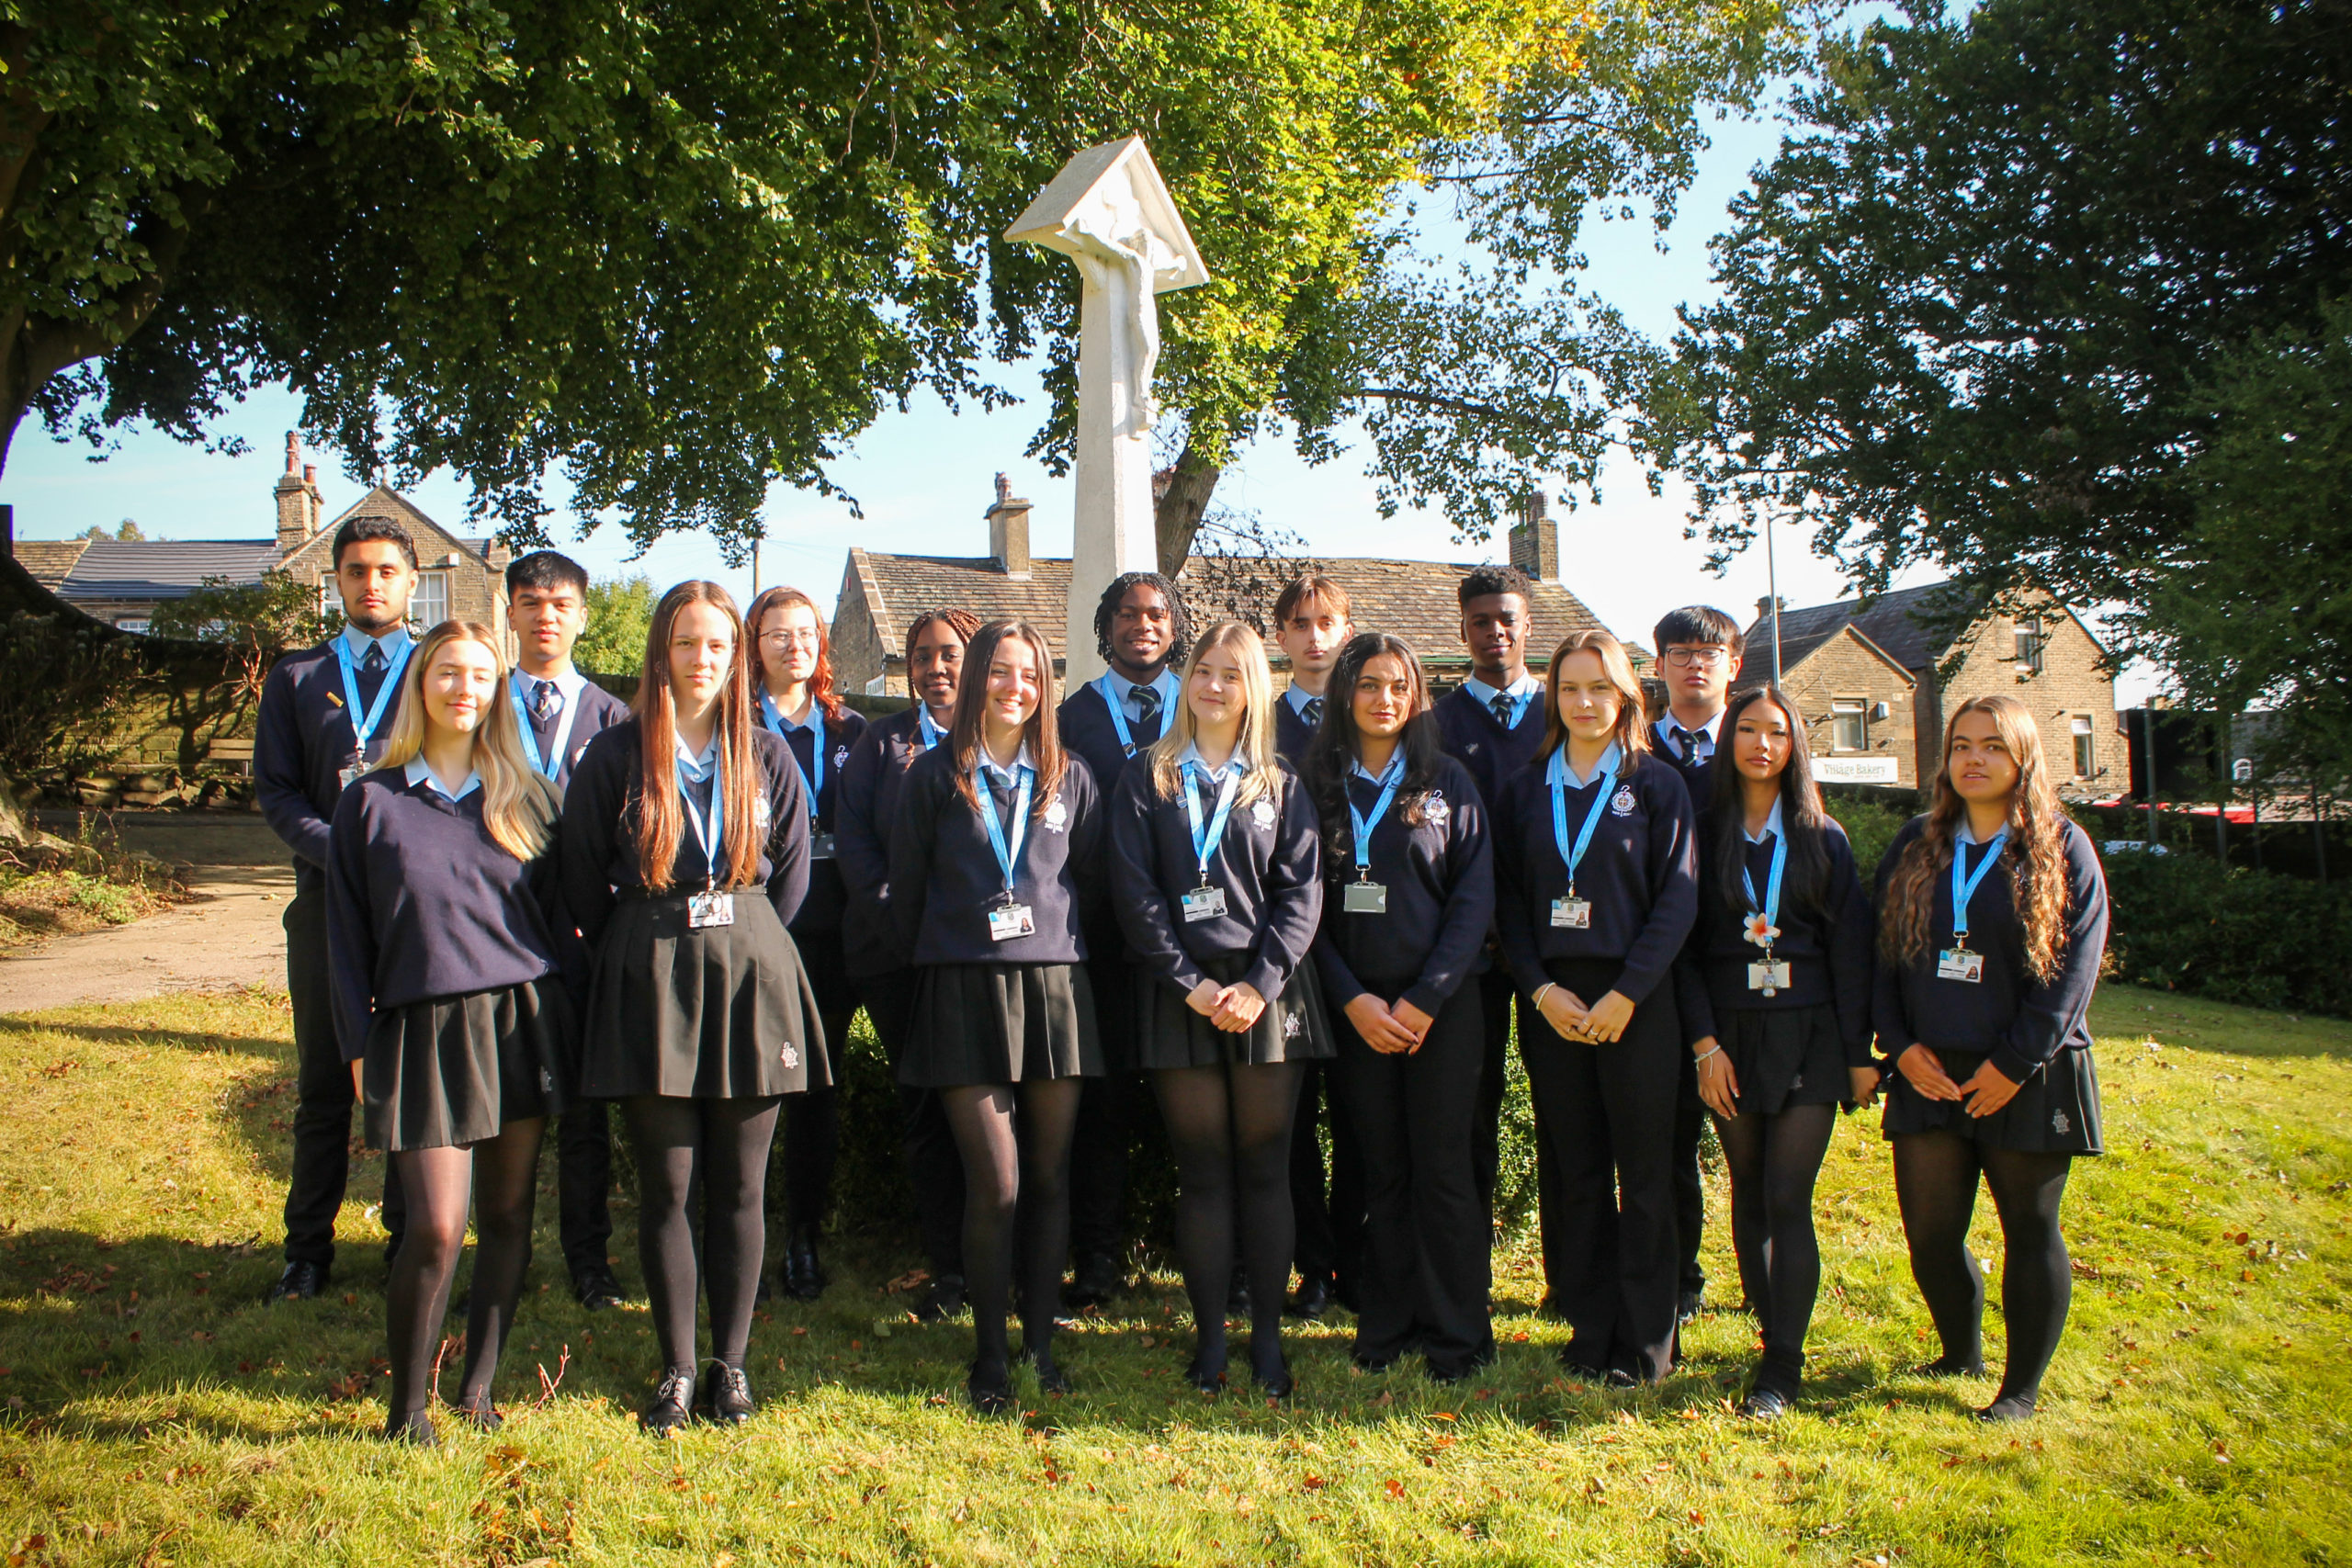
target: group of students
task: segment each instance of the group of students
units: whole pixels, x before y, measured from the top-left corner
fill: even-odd
[[[1320,573],[1290,583],[1273,610],[1292,682],[1277,695],[1263,637],[1234,620],[1194,635],[1170,582],[1131,572],[1104,592],[1094,624],[1107,672],[1058,701],[1048,644],[1029,624],[933,609],[906,629],[909,708],[870,724],[837,696],[824,624],[807,594],[773,588],[741,614],[716,583],[681,582],[655,607],[636,700],[625,708],[571,669],[587,582],[575,562],[539,551],[509,569],[514,670],[491,627],[456,621],[407,636],[414,547],[392,523],[356,519],[334,542],[345,629],[272,671],[254,754],[264,811],[298,857],[286,926],[300,1077],[282,1299],[315,1295],[330,1270],[355,1098],[371,1146],[389,1150],[390,1437],[433,1442],[434,1360],[471,1200],[479,1238],[457,1413],[494,1428],[492,1383],[529,1260],[536,1168],[548,1117],[558,1116],[562,1241],[580,1300],[611,1305],[608,1107],[618,1105],[639,1179],[639,1256],[663,1363],[642,1424],[656,1434],[752,1413],[743,1354],[764,1280],[771,1145],[783,1135],[784,1290],[813,1296],[835,1147],[834,1066],[860,1006],[892,1063],[930,1289],[918,1315],[974,1314],[969,1401],[987,1413],[1012,1400],[1011,1313],[1042,1389],[1069,1388],[1052,1349],[1057,1314],[1122,1289],[1124,1166],[1140,1118],[1155,1104],[1178,1164],[1177,1249],[1196,1331],[1186,1380],[1207,1395],[1227,1383],[1228,1315],[1248,1320],[1247,1372],[1267,1398],[1291,1397],[1282,1318],[1353,1308],[1355,1364],[1378,1371],[1414,1353],[1444,1382],[1491,1363],[1490,1218],[1508,1043],[1517,1037],[1532,1092],[1545,1306],[1570,1326],[1563,1361],[1611,1387],[1663,1380],[1701,1299],[1699,1131],[1712,1114],[1727,1160],[1735,1256],[1764,1348],[1744,1408],[1770,1417],[1797,1398],[1819,1270],[1811,1192],[1838,1113],[1880,1097],[1915,1273],[1943,1342],[1932,1373],[1980,1373],[1984,1281],[1965,1238],[1981,1177],[2004,1224],[2007,1368],[1987,1419],[2029,1416],[2065,1317],[2069,1271],[2057,1211],[2072,1156],[2101,1148],[2086,1013],[2105,940],[2105,888],[2087,840],[2058,807],[2030,713],[2006,696],[1960,705],[1928,810],[1894,841],[1871,897],[1812,778],[1804,714],[1773,687],[1740,684],[1741,634],[1719,611],[1674,611],[1656,632],[1668,709],[1653,722],[1625,649],[1604,630],[1574,632],[1531,674],[1532,585],[1510,567],[1478,568],[1458,585],[1471,678],[1436,702],[1408,643],[1353,626],[1345,588]]]

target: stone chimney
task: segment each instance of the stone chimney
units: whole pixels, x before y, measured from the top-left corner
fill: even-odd
[[[1785,599],[1776,601],[1770,594],[1758,597],[1757,604],[1757,611],[1759,623],[1767,622],[1774,615],[1776,609],[1785,610]]]
[[[995,501],[986,513],[989,525],[989,555],[995,568],[1010,578],[1025,581],[1032,576],[1029,525],[1030,501],[1012,497],[1008,478],[1001,472],[995,477]]]
[[[302,463],[298,433],[288,432],[286,437],[286,469],[273,489],[277,506],[277,544],[281,556],[288,554],[309,540],[320,527],[322,506],[314,466]]]
[[[1540,491],[1531,491],[1522,503],[1520,515],[1510,530],[1510,562],[1537,581],[1556,581],[1559,578],[1557,525],[1549,517],[1547,501]]]

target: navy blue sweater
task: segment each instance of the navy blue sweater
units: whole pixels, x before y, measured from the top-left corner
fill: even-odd
[[[889,841],[907,771],[923,752],[919,708],[911,707],[869,725],[843,764],[835,810],[836,862],[847,899],[842,928],[847,971],[854,977],[870,978],[905,966],[909,961],[889,909]]]
[[[641,723],[633,717],[599,734],[591,743],[565,795],[560,840],[565,907],[593,952],[622,892],[642,895],[646,885],[639,872],[635,827],[642,788],[639,763]],[[805,793],[780,739],[761,728],[752,737],[752,754],[762,772],[768,811],[767,838],[755,873],[779,919],[789,925],[807,893],[809,847]],[[682,827],[669,895],[700,892],[707,883],[707,862],[689,819]],[[689,794],[707,821],[714,774]]]
[[[628,705],[589,680],[585,682],[575,698],[578,711],[564,737],[565,751],[558,760],[556,782],[560,787],[568,786],[572,772],[595,735],[625,721],[631,716]],[[540,758],[544,761],[558,731],[562,729],[564,716],[560,713],[545,723],[532,718],[526,706],[520,711],[523,723],[529,728]],[[525,673],[521,678],[526,685],[533,678]]]
[[[1566,891],[1566,867],[1556,843],[1545,764],[1532,762],[1506,780],[1495,808],[1498,927],[1517,985],[1530,998],[1547,982],[1544,960],[1615,960],[1623,966],[1612,988],[1639,1004],[1668,976],[1698,914],[1695,830],[1688,795],[1675,769],[1645,751],[1623,776],[1604,775],[1566,794],[1566,820],[1572,845],[1598,789],[1607,787],[1611,795],[1577,875],[1577,897],[1591,903],[1588,929],[1555,928],[1551,923],[1551,903]]]
[[[1110,889],[1127,947],[1151,974],[1188,994],[1208,977],[1201,966],[1208,958],[1247,953],[1249,962],[1239,979],[1270,1001],[1280,997],[1312,947],[1321,907],[1318,819],[1296,776],[1285,766],[1279,767],[1280,794],[1233,808],[1209,865],[1209,880],[1225,893],[1226,915],[1203,921],[1185,921],[1179,900],[1202,883],[1182,796],[1160,797],[1148,762],[1129,769],[1114,791],[1109,814]],[[1204,829],[1214,815],[1216,791],[1196,791]]]
[[[849,895],[837,860],[842,775],[851,753],[867,729],[866,719],[855,710],[844,707],[841,718],[826,717],[824,728],[826,753],[823,778],[818,793],[817,829],[836,836],[835,856],[812,860],[807,895],[790,928],[796,934],[831,932],[842,930]],[[815,732],[806,725],[782,738],[808,776],[814,777]]]
[[[1307,754],[1316,730],[1298,713],[1286,693],[1275,702],[1276,731],[1275,739],[1278,754],[1304,777]]]
[[[1090,682],[1065,698],[1056,712],[1060,743],[1064,748],[1085,761],[1099,789],[1106,798],[1115,787],[1130,760],[1123,749],[1100,687]],[[1137,756],[1159,738],[1167,717],[1165,711],[1148,721],[1128,723]]]
[[[1031,935],[998,942],[991,937],[987,913],[1003,903],[1003,876],[978,812],[956,786],[951,746],[944,741],[918,759],[907,773],[889,840],[890,908],[901,948],[914,964],[1075,964],[1088,957],[1084,919],[1099,897],[1104,814],[1092,775],[1082,760],[1071,756],[1053,802],[1032,801],[1033,812],[1015,864],[1014,902],[1029,906],[1035,929]]]
[[[340,772],[353,761],[355,733],[332,641],[281,658],[267,675],[259,706],[253,762],[256,797],[266,822],[294,854],[298,892],[323,889],[332,818],[342,789]],[[401,699],[397,691],[387,704],[369,744],[368,761],[374,761],[394,724]],[[357,679],[362,703],[373,706],[384,677],[362,672]]]
[[[1402,800],[1394,802],[1369,837],[1369,879],[1386,887],[1385,913],[1347,912],[1343,886],[1355,879],[1351,822],[1344,817],[1331,826],[1331,841],[1344,847],[1327,855],[1324,916],[1314,953],[1328,998],[1340,1009],[1366,990],[1385,1000],[1406,1000],[1433,1018],[1464,981],[1483,967],[1485,942],[1495,916],[1495,883],[1489,818],[1470,773],[1453,758],[1442,756],[1419,825],[1405,822]],[[1358,812],[1367,814],[1378,804],[1379,785],[1352,776],[1348,786]]]
[[[557,968],[558,882],[553,847],[526,865],[494,841],[483,823],[481,788],[453,802],[428,783],[407,784],[402,770],[380,770],[365,775],[340,796],[334,814],[327,886],[327,931],[334,1016],[342,1055],[346,1062],[362,1056],[376,1016],[413,1003],[506,988],[544,977]]]
[[[1777,915],[1773,957],[1790,964],[1790,984],[1770,998],[1747,986],[1747,965],[1762,960],[1764,949],[1746,939],[1746,916],[1723,903],[1713,848],[1701,842],[1698,919],[1677,966],[1675,987],[1686,1042],[1718,1036],[1724,1021],[1718,1016],[1730,1011],[1791,1010],[1828,1004],[1835,1008],[1849,1066],[1869,1066],[1871,1060],[1872,977],[1871,919],[1849,841],[1841,827],[1826,822],[1826,884],[1821,902],[1799,907],[1785,898]],[[1744,845],[1750,880],[1760,898],[1768,887],[1776,835]]]
[[[1881,1051],[1891,1060],[1916,1043],[1936,1050],[1984,1054],[1998,1072],[2020,1084],[2064,1048],[2086,1048],[2092,1043],[2086,1019],[2105,951],[2109,914],[2104,876],[2090,841],[2080,827],[2068,818],[2063,826],[2068,892],[2064,940],[2057,973],[2049,982],[2036,979],[2025,964],[2024,930],[2015,911],[2010,878],[2018,851],[2005,842],[2005,863],[1977,886],[1969,906],[1969,948],[1984,958],[1981,982],[1938,979],[1938,953],[1952,945],[1952,904],[1949,864],[1935,875],[1935,912],[1924,952],[1907,964],[1878,963],[1872,1013]],[[1899,831],[1880,866],[1875,903],[1884,910],[1887,885],[1901,857],[1924,829],[1926,817],[1915,818]],[[1957,844],[1970,874],[1982,863],[1984,846]]]
[[[1443,750],[1463,763],[1474,779],[1483,802],[1493,814],[1503,784],[1532,759],[1540,748],[1545,726],[1545,694],[1541,691],[1522,705],[1517,725],[1506,730],[1488,708],[1464,687],[1448,694],[1433,705]]]

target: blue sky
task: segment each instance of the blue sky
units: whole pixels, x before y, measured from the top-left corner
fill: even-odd
[[[762,582],[794,581],[830,606],[839,589],[848,543],[899,552],[975,555],[985,551],[984,514],[999,470],[1033,502],[1033,548],[1040,555],[1068,554],[1072,528],[1072,486],[1022,455],[1042,415],[1032,372],[1017,366],[1004,376],[1028,400],[993,412],[950,412],[930,399],[882,419],[853,445],[833,474],[863,504],[862,523],[840,502],[778,486],[769,496]],[[84,445],[53,443],[30,424],[17,434],[0,488],[23,539],[61,538],[135,517],[150,537],[266,537],[275,525],[271,488],[282,466],[284,433],[296,425],[296,399],[282,388],[263,391],[230,412],[218,429],[242,435],[252,450],[241,457],[214,457],[151,431],[126,431],[119,451],[96,463]],[[1747,621],[1766,589],[1766,564],[1760,542],[1717,577],[1704,571],[1704,545],[1683,537],[1686,497],[1673,485],[1662,499],[1649,496],[1635,465],[1622,460],[1604,475],[1601,502],[1560,516],[1562,578],[1614,630],[1645,642],[1657,615],[1683,602],[1714,602]],[[1587,287],[1619,306],[1634,328],[1661,340],[1675,329],[1677,307],[1713,297],[1705,242],[1724,224],[1727,204],[1779,144],[1780,121],[1722,121],[1663,244],[1646,220],[1589,225]],[[1311,468],[1280,438],[1245,448],[1219,482],[1216,501],[1260,514],[1305,540],[1310,553],[1445,559],[1496,558],[1503,542],[1459,546],[1442,517],[1428,513],[1380,517],[1361,449]],[[726,570],[707,536],[673,536],[631,563],[628,539],[614,525],[570,542],[568,517],[553,522],[559,543],[600,575],[642,570],[661,586],[687,576],[715,576],[740,592],[749,588],[749,571]],[[1845,592],[1835,568],[1811,556],[1800,530],[1786,526],[1778,538],[1781,591],[1793,606],[1827,601]],[[445,470],[410,492],[429,514],[452,525],[463,521],[465,487]],[[363,493],[329,456],[315,458],[331,515]]]

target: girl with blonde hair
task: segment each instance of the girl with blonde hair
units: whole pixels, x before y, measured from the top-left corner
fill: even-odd
[[[525,760],[498,634],[477,624],[447,621],[430,630],[406,663],[397,718],[379,762],[341,795],[334,816],[328,870],[328,942],[337,1034],[362,1101],[368,1145],[388,1151],[408,1194],[408,1226],[388,1283],[387,1308],[391,1370],[387,1438],[435,1446],[433,1360],[473,1200],[480,1239],[458,1411],[479,1427],[500,1426],[491,1390],[529,1258],[537,1161],[548,1114],[560,1109],[572,1014],[558,969],[553,786]]]
[[[1966,1241],[1980,1176],[1991,1192],[2004,1229],[2003,1307],[2008,1335],[2004,1379],[1980,1419],[2003,1422],[2030,1416],[2068,1314],[2072,1274],[2058,1213],[2073,1156],[2102,1153],[2099,1093],[2086,1017],[2104,953],[2109,914],[2103,875],[2087,835],[2059,807],[2032,714],[2014,696],[1971,698],[1951,715],[1929,809],[1901,829],[1881,863],[1876,895],[1879,959],[1872,1015],[1880,1051],[1893,1065],[1883,1131],[1894,1146],[1896,1189],[1916,1277],[1941,1339],[1942,1354],[1922,1370],[1929,1376],[1982,1375],[1983,1274]]]
[[[1308,955],[1321,910],[1318,817],[1302,784],[1276,754],[1276,721],[1267,660],[1260,634],[1237,620],[1215,626],[1192,649],[1169,728],[1142,761],[1125,772],[1112,799],[1110,874],[1115,908],[1128,946],[1148,978],[1135,1007],[1136,1063],[1152,1080],[1179,1165],[1178,1239],[1197,1337],[1187,1381],[1205,1393],[1222,1387],[1237,1207],[1251,1306],[1250,1371],[1268,1396],[1286,1400],[1294,1385],[1279,1340],[1295,1235],[1289,1183],[1290,1143],[1304,1062],[1334,1054]]]

